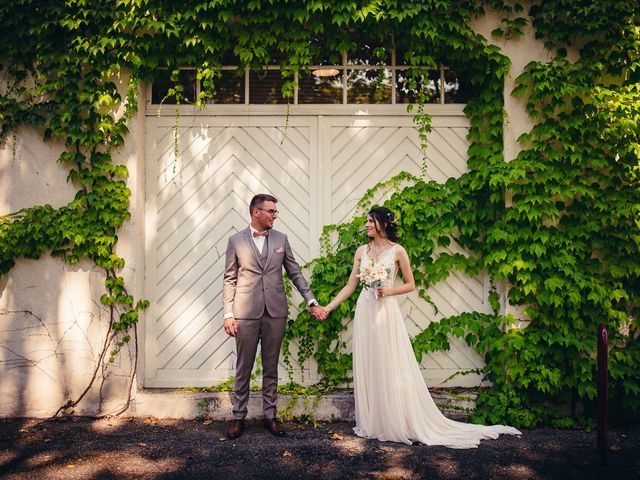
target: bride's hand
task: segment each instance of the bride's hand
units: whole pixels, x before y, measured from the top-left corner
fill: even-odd
[[[328,316],[329,312],[325,307],[318,305],[310,308],[311,312],[311,313],[314,318],[318,320],[325,320]]]
[[[377,291],[378,293],[378,297],[385,297],[392,296],[391,288],[389,287],[379,287]]]

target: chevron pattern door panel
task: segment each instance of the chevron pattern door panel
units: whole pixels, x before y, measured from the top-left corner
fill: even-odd
[[[275,227],[287,234],[297,259],[303,264],[312,258],[311,244],[317,241],[318,232],[313,229],[311,218],[310,178],[316,166],[311,163],[312,154],[316,149],[316,117],[290,118],[285,133],[285,119],[281,117],[238,118],[231,122],[223,117],[193,117],[191,124],[179,127],[179,157],[175,159],[173,118],[148,119],[147,213],[147,256],[146,289],[152,305],[148,314],[146,352],[146,385],[154,386],[212,385],[235,374],[235,343],[222,329],[222,281],[227,237],[249,225],[248,202],[256,192],[269,192],[278,196],[280,216]]]
[[[325,151],[329,152],[330,172],[331,210],[325,211],[331,223],[340,223],[350,218],[357,202],[369,188],[404,170],[420,176],[423,158],[417,130],[411,116],[372,116],[368,117],[324,117],[322,140],[325,144]],[[426,153],[427,176],[434,181],[443,182],[450,177],[457,177],[467,170],[466,161],[468,121],[465,117],[433,117],[433,130],[428,136],[428,147]]]
[[[420,176],[424,158],[416,128],[410,116],[368,116],[364,117],[324,117],[321,122],[321,140],[328,155],[327,163],[330,174],[327,187],[330,196],[325,205],[324,214],[329,223],[338,223],[350,220],[353,216],[356,204],[369,188],[404,170]],[[466,311],[487,311],[487,278],[483,275],[473,279],[457,271],[447,279],[427,291],[438,310],[423,300],[415,293],[401,299],[401,307],[407,321],[407,327],[412,337],[421,332],[430,322]],[[428,136],[428,147],[426,151],[426,174],[429,179],[442,182],[451,177],[457,177],[466,171],[468,119],[460,116],[433,116],[433,130]],[[477,373],[454,375],[458,372],[469,372],[484,366],[483,359],[462,341],[452,340],[450,351],[424,355],[422,365],[423,373],[429,385],[442,385],[444,381],[449,386],[476,386],[482,379]],[[344,335],[347,345],[351,345],[351,328]],[[450,250],[465,254],[453,241]],[[380,192],[375,201],[382,202],[384,193]]]

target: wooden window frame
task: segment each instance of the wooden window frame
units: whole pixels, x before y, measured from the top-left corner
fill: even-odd
[[[342,77],[342,105],[397,105],[397,88],[396,75],[398,71],[414,69],[429,71],[434,71],[433,67],[400,65],[396,65],[396,53],[394,48],[391,52],[391,64],[375,65],[366,65],[348,64],[349,57],[346,52],[342,54],[342,63],[338,65],[313,65],[309,67],[310,71],[321,69],[337,69]],[[391,103],[367,104],[348,103],[348,78],[350,70],[391,70]],[[446,65],[441,65],[437,68],[440,73],[439,78],[439,101],[432,104],[446,105],[445,84],[445,72],[450,69]],[[270,105],[268,104],[252,104],[250,96],[250,81],[249,68],[245,68],[244,77],[244,105]],[[299,95],[298,78],[299,72],[295,70],[294,75],[295,86],[292,105],[299,105],[298,99]],[[238,66],[225,65],[220,68],[224,71],[236,71]],[[201,81],[196,81],[195,97],[199,97],[201,90]],[[150,102],[153,85],[149,85],[148,98],[148,105],[161,106]],[[280,70],[279,65],[268,65],[266,70]],[[243,104],[210,104],[221,106],[237,106]],[[181,70],[195,70],[191,67],[180,67]],[[304,105],[326,105],[325,104],[306,104]]]

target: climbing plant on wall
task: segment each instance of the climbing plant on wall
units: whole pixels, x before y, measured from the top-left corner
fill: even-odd
[[[480,99],[470,102],[466,111],[472,120],[469,172],[442,185],[420,180],[391,197],[386,206],[399,213],[402,242],[408,249],[417,272],[416,281],[424,297],[427,288],[447,276],[452,268],[474,273],[485,267],[494,282],[507,281],[509,303],[523,306],[530,322],[526,328],[516,328],[514,318],[470,312],[433,323],[413,340],[416,355],[449,347],[449,336],[460,337],[486,357],[485,375],[494,385],[479,395],[475,420],[533,426],[543,421],[566,427],[581,422],[578,409],[592,408],[595,395],[596,325],[606,323],[610,333],[610,377],[613,402],[624,411],[639,411],[640,377],[636,369],[640,356],[638,314],[639,232],[640,76],[638,68],[639,22],[636,10],[627,2],[542,2],[530,11],[537,33],[557,55],[549,62],[528,64],[513,94],[526,96],[527,110],[537,125],[521,138],[524,149],[516,158],[504,163],[500,153],[500,94],[485,86]],[[314,263],[314,291],[324,302],[333,298],[349,271],[355,247],[365,239],[357,232],[365,218],[359,217],[350,224],[335,226],[338,240],[336,249]],[[308,355],[315,341],[319,345],[313,354],[331,382],[347,379],[350,362],[337,335],[327,333],[346,328],[336,317],[330,327],[302,322],[287,333],[305,338],[300,356]],[[453,237],[473,254],[469,257],[434,253],[435,246],[448,243]],[[354,305],[348,304],[335,317],[349,316]],[[577,60],[569,61],[567,47],[578,50]],[[523,24],[510,19],[508,26]]]
[[[486,268],[494,282],[509,282],[509,302],[526,307],[528,328],[517,328],[510,317],[469,313],[435,322],[413,340],[417,355],[447,347],[451,335],[463,338],[486,357],[485,376],[494,384],[478,397],[477,420],[528,426],[547,420],[566,425],[573,421],[562,406],[588,405],[594,396],[595,325],[601,321],[609,325],[611,340],[611,387],[624,408],[638,410],[640,388],[637,304],[640,274],[638,208],[638,124],[640,99],[638,89],[638,14],[631,1],[540,1],[527,13],[519,3],[475,0],[377,1],[213,1],[123,0],[110,2],[17,0],[0,6],[0,75],[0,134],[10,149],[17,129],[24,124],[42,130],[43,138],[63,142],[66,148],[58,160],[69,171],[68,180],[78,189],[74,200],[62,207],[36,206],[0,217],[0,273],[9,272],[18,257],[37,258],[47,251],[71,264],[87,259],[105,270],[105,293],[100,300],[111,313],[110,332],[100,359],[119,354],[117,349],[135,337],[139,313],[148,303],[130,296],[120,272],[126,261],[117,254],[118,230],[130,216],[126,166],[114,164],[114,152],[126,140],[128,120],[135,114],[141,81],[152,81],[162,69],[175,73],[180,66],[194,66],[203,85],[198,104],[214,91],[223,60],[231,56],[240,67],[258,70],[277,62],[286,80],[282,94],[293,95],[293,71],[304,71],[319,59],[353,49],[364,31],[380,50],[398,47],[408,65],[437,66],[444,61],[470,82],[476,95],[465,108],[471,122],[467,174],[442,184],[406,178],[411,184],[392,195],[387,205],[399,213],[402,240],[410,255],[421,294],[428,299],[427,288],[457,269],[474,274]],[[487,5],[505,15],[494,35],[515,40],[529,21],[555,57],[547,63],[530,63],[513,94],[521,95],[536,126],[522,138],[524,149],[514,160],[502,157],[503,79],[509,68],[508,59],[469,26]],[[313,354],[327,387],[346,381],[351,363],[339,339],[354,304],[347,302],[324,323],[310,323],[305,311],[289,327],[287,339],[299,338],[301,360]],[[337,244],[313,263],[313,287],[320,301],[327,302],[347,278],[355,246],[363,241],[360,216],[351,223],[335,226]],[[435,254],[437,245],[446,245],[453,238],[470,252],[469,256]],[[429,130],[428,117],[418,108],[416,120],[423,141]],[[181,101],[180,84],[169,91]],[[74,406],[83,394],[65,406]]]

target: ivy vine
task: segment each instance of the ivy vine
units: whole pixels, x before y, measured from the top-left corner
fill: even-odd
[[[164,0],[115,0],[110,2],[20,0],[0,5],[0,76],[0,139],[15,144],[16,132],[22,124],[40,129],[45,140],[56,139],[67,147],[58,160],[69,172],[68,181],[78,189],[74,200],[62,207],[34,206],[0,217],[0,275],[9,271],[20,257],[37,258],[47,251],[71,265],[87,258],[105,271],[105,291],[100,300],[112,314],[100,361],[116,357],[119,348],[137,336],[136,324],[147,302],[130,296],[120,273],[126,261],[117,254],[118,230],[130,216],[126,166],[113,163],[113,152],[124,144],[128,122],[135,113],[141,81],[153,81],[162,68],[174,72],[172,94],[180,98],[177,68],[192,65],[204,86],[196,103],[200,105],[213,93],[223,65],[231,55],[242,71],[279,62],[285,82],[282,95],[293,96],[293,72],[305,72],[320,59],[354,49],[364,32],[379,50],[400,47],[402,60],[411,66],[447,64],[469,81],[476,94],[464,110],[470,119],[468,173],[441,184],[403,175],[386,185],[399,187],[386,204],[399,214],[401,239],[411,258],[420,295],[428,301],[427,289],[457,269],[474,275],[486,268],[493,282],[509,282],[509,303],[525,306],[530,325],[518,329],[510,317],[469,312],[432,324],[414,339],[416,355],[448,347],[451,336],[462,338],[486,357],[485,376],[493,385],[478,396],[475,420],[528,427],[547,421],[559,425],[575,424],[579,407],[590,408],[595,394],[595,333],[598,322],[608,324],[611,341],[610,361],[612,402],[630,411],[640,411],[640,352],[638,314],[640,284],[639,165],[640,75],[638,50],[640,33],[637,8],[628,0],[539,0],[526,14],[521,3],[495,0],[351,1],[212,0],[187,3]],[[555,57],[547,63],[533,62],[519,78],[514,94],[521,95],[536,126],[521,138],[524,149],[515,159],[503,159],[503,82],[510,61],[469,26],[489,6],[505,15],[494,35],[517,39],[528,21]],[[291,323],[286,340],[300,342],[299,360],[315,357],[325,389],[348,381],[351,360],[340,337],[356,301],[354,296],[323,323],[311,322],[304,311]],[[322,303],[329,301],[347,277],[355,247],[363,241],[360,215],[351,222],[326,228],[325,238],[333,234],[338,242],[312,263],[314,292]],[[423,145],[430,131],[429,118],[418,105],[416,120]],[[454,240],[470,252],[468,256],[434,253]],[[60,409],[76,405],[92,386]],[[363,201],[363,207],[374,197],[372,192]],[[413,71],[416,86],[421,72]],[[497,308],[495,291],[489,298]]]
[[[428,287],[445,278],[454,268],[472,274],[486,268],[494,282],[508,281],[510,304],[526,306],[529,326],[517,329],[513,317],[469,312],[431,324],[412,341],[417,355],[448,348],[451,336],[461,338],[485,356],[484,374],[493,386],[479,394],[474,421],[531,427],[544,422],[559,426],[582,425],[594,408],[596,335],[598,323],[606,323],[610,333],[610,384],[612,404],[627,412],[640,410],[640,377],[636,367],[640,360],[639,323],[640,223],[639,156],[640,152],[639,21],[636,10],[627,2],[583,2],[541,2],[530,11],[538,35],[548,39],[547,47],[557,49],[558,55],[548,63],[532,62],[520,77],[514,95],[527,95],[527,110],[537,125],[520,139],[526,148],[514,160],[505,163],[501,157],[501,92],[495,90],[499,81],[483,86],[481,99],[469,103],[466,112],[471,118],[469,172],[442,185],[421,180],[393,195],[384,205],[399,213],[401,237],[416,269],[416,282],[424,299]],[[347,328],[338,318],[351,316],[353,304],[346,303],[327,327],[300,320],[287,335],[303,337],[299,361],[311,353],[317,360],[326,382],[336,384],[347,380],[351,362],[337,333]],[[314,290],[321,301],[330,301],[346,278],[356,246],[366,241],[358,230],[365,218],[357,217],[351,224],[335,226],[338,241],[336,249],[313,263]],[[452,238],[471,252],[471,257],[434,253],[436,245],[447,245]],[[572,62],[566,56],[572,41],[579,41],[579,60]],[[512,194],[512,205],[505,205],[505,192]],[[497,68],[492,73],[497,81],[504,72]],[[606,12],[616,11],[616,19],[607,16]],[[508,25],[521,26],[521,20]]]

